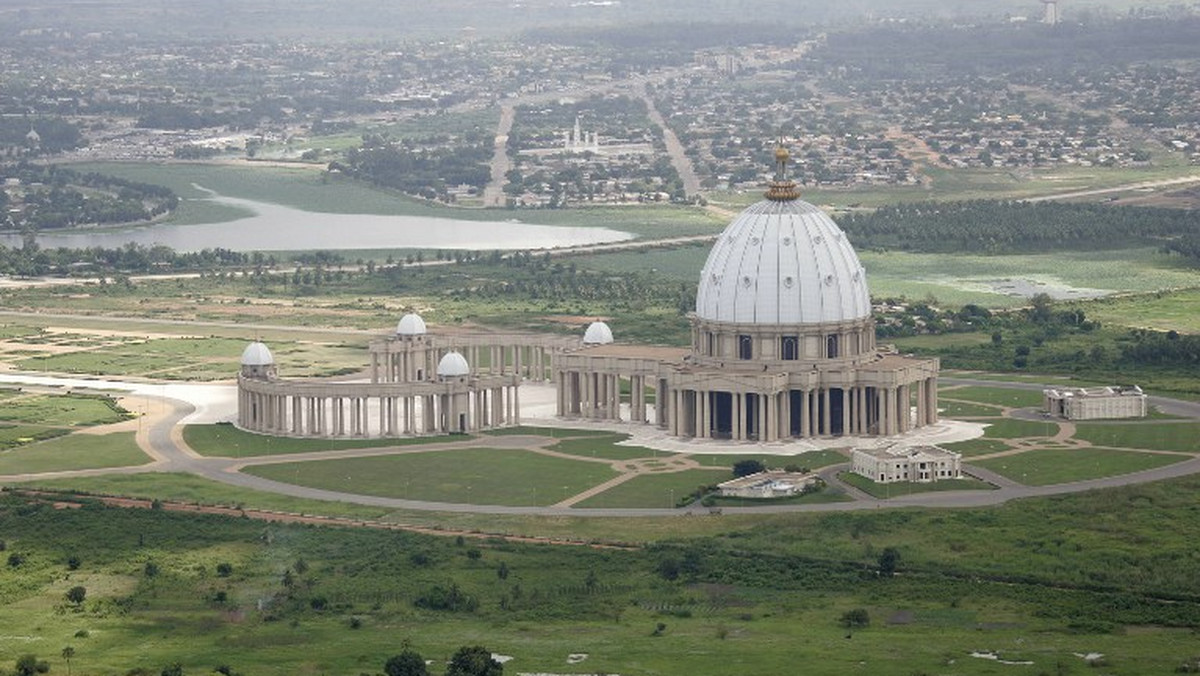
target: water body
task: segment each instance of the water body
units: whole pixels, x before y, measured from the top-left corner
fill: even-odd
[[[632,234],[607,228],[534,225],[511,221],[475,221],[422,216],[316,213],[276,204],[223,196],[210,192],[209,200],[253,212],[252,216],[224,223],[189,225],[159,224],[117,229],[78,230],[40,233],[37,242],[44,248],[67,247],[75,248],[90,247],[117,248],[131,241],[146,246],[165,245],[183,253],[216,248],[240,251],[379,249],[529,250],[606,243],[632,239]],[[0,235],[0,241],[9,246],[21,246],[20,235]]]

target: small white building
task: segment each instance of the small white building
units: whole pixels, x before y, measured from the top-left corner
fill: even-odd
[[[736,478],[717,485],[720,497],[731,497],[765,499],[795,496],[817,481],[817,476],[812,473],[801,474],[777,470],[770,470]]]
[[[1115,419],[1145,417],[1147,413],[1147,397],[1138,385],[1085,388],[1050,388],[1043,391],[1044,398],[1043,409],[1051,415],[1071,420]]]
[[[893,445],[881,448],[853,449],[851,456],[852,472],[878,483],[909,482],[929,483],[945,479],[961,479],[961,454],[946,450],[933,445],[911,446]]]

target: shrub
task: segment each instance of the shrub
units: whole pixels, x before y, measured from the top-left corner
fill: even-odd
[[[856,608],[844,613],[839,620],[840,625],[848,629],[861,628],[869,626],[869,615],[866,609],[860,608]]]

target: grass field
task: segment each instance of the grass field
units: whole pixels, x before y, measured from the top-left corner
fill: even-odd
[[[984,255],[957,253],[952,256],[894,251],[882,252],[861,249],[858,254],[868,274],[873,297],[903,297],[916,300],[934,299],[936,304],[953,307],[974,303],[989,307],[1012,307],[1026,304],[1026,299],[995,290],[997,285],[1007,280],[1020,279],[1054,288],[1094,289],[1101,293],[1146,292],[1200,286],[1200,271],[1181,265],[1178,260],[1148,248],[1106,251]],[[705,243],[672,249],[608,253],[575,257],[581,267],[617,273],[648,271],[681,281],[694,282],[711,248]],[[1137,318],[1153,319],[1164,327],[1176,316],[1196,307],[1188,295],[1148,307],[1131,322],[1118,311],[1110,312],[1104,317],[1117,326],[1146,324]],[[980,335],[965,334],[952,340],[981,341]]]
[[[617,443],[628,439],[630,435],[622,434],[607,434],[603,435],[591,435],[568,439],[555,444],[549,448],[558,452],[585,457],[602,458],[614,460],[624,460],[672,455],[671,454],[643,447],[617,445]]]
[[[994,439],[998,438],[1009,439],[1028,437],[1050,437],[1057,433],[1059,428],[1056,422],[1038,422],[1006,418],[987,422],[984,432],[984,437]]]
[[[997,407],[974,403],[954,401],[950,398],[951,392],[946,392],[939,395],[938,405],[943,416],[952,418],[963,417],[992,417],[1002,415],[1003,411]]]
[[[139,376],[170,380],[211,380],[228,379],[236,375],[240,356],[248,341],[244,339],[214,337],[196,338],[158,338],[147,340],[117,339],[101,336],[81,336],[73,341],[80,351],[44,354],[19,359],[15,365],[23,370],[122,376]],[[272,350],[281,371],[291,376],[328,376],[361,369],[365,361],[365,354],[358,347],[291,341],[272,343]],[[62,335],[55,335],[57,342],[62,345]]]
[[[1200,452],[1200,423],[1078,423],[1075,437],[1086,440],[1098,446],[1189,452],[1194,453]]]
[[[397,498],[458,503],[510,505],[541,505],[552,504],[616,476],[606,464],[560,459],[521,450],[471,448],[460,450],[416,453],[388,456],[246,467],[246,473],[288,483],[330,490]]]
[[[24,424],[10,424],[0,423],[0,449],[10,449],[40,440],[48,439],[69,434],[72,430],[59,427],[52,427]]]
[[[970,401],[978,403],[1017,408],[1040,406],[1043,401],[1043,395],[1036,391],[999,387],[957,386],[950,386],[939,389],[939,398],[944,397],[950,399]]]
[[[0,412],[0,421],[57,426],[90,426],[116,422],[126,419],[128,414],[108,398],[82,395],[35,395],[6,401]]]
[[[248,457],[363,448],[374,448],[460,441],[468,444],[469,438],[448,435],[423,437],[383,439],[301,439],[255,434],[241,430],[228,423],[189,425],[183,428],[183,437],[188,446],[201,455],[220,457]]]
[[[732,478],[732,472],[704,470],[687,470],[681,472],[640,475],[579,503],[574,506],[580,508],[626,507],[667,508],[678,506],[688,494],[694,491],[699,487],[713,485]]]
[[[839,473],[838,478],[848,484],[865,492],[874,497],[885,499],[921,493],[962,490],[993,490],[993,486],[985,482],[970,478],[941,480],[930,483],[907,482],[885,483],[879,483],[850,472]]]
[[[76,435],[47,440],[0,452],[0,475],[130,466],[148,463],[151,459],[137,447],[133,432],[116,432],[102,435]]]
[[[1046,449],[986,460],[978,461],[977,465],[996,472],[1015,481],[1029,485],[1048,485],[1125,474],[1175,463],[1187,459],[1179,455],[1141,453],[1102,448],[1081,449]]]
[[[1152,328],[1159,330],[1174,330],[1184,333],[1200,333],[1200,289],[1193,288],[1174,292],[1147,294],[1102,300],[1088,303],[1084,306],[1089,317],[1109,325]]]
[[[731,467],[737,462],[744,460],[756,460],[763,463],[768,469],[782,469],[790,464],[814,470],[838,463],[848,462],[848,457],[837,450],[830,449],[811,451],[790,455],[752,454],[694,454],[689,457],[706,467]]]
[[[967,441],[938,444],[948,450],[963,454],[964,457],[969,457],[994,453],[1009,450],[1011,447],[1006,443],[1002,441],[994,439],[972,439]]]

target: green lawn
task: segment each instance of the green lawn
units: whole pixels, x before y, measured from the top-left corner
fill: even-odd
[[[510,505],[543,505],[552,504],[616,476],[606,464],[561,459],[521,450],[478,448],[458,450],[404,454],[384,457],[352,458],[329,461],[253,466],[244,469],[246,473],[288,483],[330,490],[397,498],[458,503]]]
[[[983,435],[988,438],[1004,438],[1008,439],[1030,437],[1051,437],[1058,433],[1059,427],[1057,423],[1051,422],[1040,422],[1006,418],[984,423],[987,425]]]
[[[1012,480],[1030,485],[1047,485],[1120,475],[1172,464],[1187,459],[1182,456],[1173,455],[1141,453],[1103,448],[1060,450],[1053,449],[1036,450],[1014,455],[979,461],[975,464],[998,473]]]
[[[951,399],[1016,408],[1039,406],[1043,403],[1043,396],[1041,392],[1022,389],[998,387],[963,386],[951,386],[939,389],[939,398],[944,397]]]
[[[0,450],[13,448],[38,441],[52,438],[68,434],[72,431],[66,428],[24,424],[6,424],[0,423]]]
[[[737,462],[744,460],[756,460],[763,463],[768,469],[782,469],[788,465],[795,465],[813,470],[840,463],[848,462],[848,457],[836,450],[818,450],[790,455],[752,454],[692,454],[690,457],[705,467],[722,467],[731,468]]]
[[[943,416],[952,418],[963,417],[988,417],[1001,416],[1003,412],[1000,408],[976,403],[953,401],[947,397],[953,392],[946,392],[939,395],[938,405]]]
[[[220,457],[248,457],[349,449],[406,446],[457,441],[468,443],[471,438],[454,435],[420,437],[360,439],[301,439],[255,434],[241,430],[228,423],[190,425],[183,427],[183,440],[200,455]]]
[[[683,501],[685,497],[699,487],[713,485],[732,478],[732,472],[725,472],[705,470],[687,470],[682,472],[640,475],[575,505],[576,508],[603,508],[622,507],[669,508]]]
[[[126,419],[128,414],[110,399],[103,397],[80,395],[37,395],[6,402],[0,410],[0,421],[23,423],[35,423],[40,425],[89,426],[117,422]]]
[[[969,457],[994,453],[1012,449],[1009,445],[1003,441],[992,439],[972,439],[967,441],[938,444],[943,448],[960,453],[965,457]]]
[[[137,447],[133,432],[118,432],[102,435],[76,434],[31,444],[6,451],[0,452],[0,475],[4,475],[140,465],[150,462],[150,458]]]
[[[559,442],[550,447],[551,450],[578,456],[622,460],[656,457],[660,456],[665,457],[674,454],[636,446],[623,446],[616,443],[629,439],[629,434],[606,433],[606,434],[567,439]]]
[[[1164,423],[1147,422],[1143,423],[1077,423],[1076,437],[1100,446],[1193,452],[1200,452],[1200,423]]]
[[[920,493],[945,491],[968,490],[991,490],[995,487],[985,482],[970,478],[941,480],[929,483],[907,482],[885,483],[878,483],[854,473],[850,472],[839,473],[838,478],[846,483],[875,497],[885,499]]]
[[[1088,317],[1108,325],[1150,328],[1164,331],[1175,330],[1184,333],[1200,333],[1200,289],[1193,288],[1177,291],[1108,299],[1089,303],[1085,306]]]

